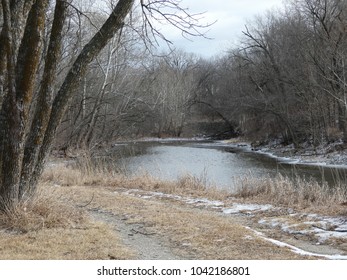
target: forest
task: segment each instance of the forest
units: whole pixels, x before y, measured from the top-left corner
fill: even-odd
[[[242,32],[242,37],[237,48],[229,49],[223,54],[209,59],[203,59],[193,54],[174,49],[169,53],[151,54],[150,50],[140,43],[133,28],[125,26],[121,37],[113,39],[91,64],[73,96],[73,100],[60,127],[59,145],[78,146],[91,146],[121,138],[199,136],[223,135],[228,137],[241,135],[252,141],[265,142],[275,138],[286,144],[294,144],[297,148],[303,143],[316,146],[336,141],[347,142],[347,94],[346,89],[347,29],[347,2],[338,0],[301,0],[287,2],[284,10],[270,12],[254,19]],[[81,18],[86,23],[77,25],[73,16],[65,40],[63,63],[60,67],[62,72],[73,58],[73,53],[81,47],[93,28],[88,18]],[[95,23],[103,16],[95,12],[92,16]]]
[[[0,154],[0,208],[5,208],[33,192],[51,148],[91,148],[112,143],[118,139],[132,139],[144,137],[215,137],[220,138],[241,136],[254,142],[263,143],[275,139],[285,145],[292,144],[298,148],[303,144],[317,146],[332,142],[341,143],[342,149],[347,141],[347,75],[346,71],[347,49],[347,0],[287,0],[284,9],[260,15],[244,27],[238,46],[227,50],[218,56],[208,59],[171,47],[169,52],[162,52],[160,44],[170,44],[169,39],[157,29],[155,23],[164,21],[175,26],[186,36],[205,36],[203,25],[178,4],[182,1],[140,1],[128,0],[110,1],[107,7],[94,6],[96,1],[46,1],[40,0],[12,1],[2,0],[0,6],[0,141],[1,145]]]

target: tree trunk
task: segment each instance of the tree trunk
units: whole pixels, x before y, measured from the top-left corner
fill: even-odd
[[[338,119],[339,128],[342,132],[343,136],[342,137],[343,143],[347,144],[347,120],[346,105],[339,102],[338,105],[339,118]]]
[[[67,13],[68,4],[64,1],[58,0],[56,4],[50,39],[46,58],[45,59],[45,65],[37,102],[36,110],[34,114],[34,118],[25,145],[25,151],[22,164],[21,179],[19,197],[22,197],[26,194],[30,194],[35,190],[35,186],[31,186],[29,178],[33,172],[37,158],[39,149],[42,143],[45,131],[47,127],[53,99],[53,87],[56,77],[56,71],[58,62],[60,58],[60,54],[62,39],[62,32]]]
[[[44,0],[37,0],[32,6],[29,13],[23,37],[17,55],[16,50],[18,42],[16,37],[20,32],[12,19],[17,15],[11,15],[11,10],[8,1],[3,0],[4,22],[4,30],[6,41],[7,71],[8,91],[3,101],[3,105],[1,109],[2,123],[2,132],[0,136],[1,146],[1,158],[2,164],[0,198],[0,210],[9,209],[19,201],[19,188],[21,169],[21,164],[24,154],[24,146],[25,128],[28,121],[28,113],[32,98],[35,81],[35,76],[39,62],[42,36],[45,24],[45,19],[46,9],[48,2]],[[17,61],[14,60],[17,56]]]
[[[114,52],[114,50],[111,45],[108,52],[108,59],[107,63],[106,68],[107,69],[103,70],[104,76],[102,84],[97,95],[96,100],[93,105],[92,111],[89,118],[85,132],[81,134],[81,139],[78,144],[88,148],[90,147],[92,140],[93,131],[95,128],[96,124],[99,114],[101,106],[102,101],[104,97],[106,91],[107,83],[109,76],[110,69],[112,60],[112,55]],[[102,67],[101,64],[100,67]]]
[[[15,1],[1,0],[4,20],[1,32],[2,40],[0,44],[0,49],[5,51],[6,61],[6,69],[0,73],[7,73],[2,80],[6,80],[6,92],[2,92],[3,102],[0,114],[0,160],[1,164],[0,175],[0,211],[5,211],[12,208],[21,200],[34,192],[43,169],[45,159],[49,152],[57,130],[75,89],[86,70],[87,66],[97,55],[123,25],[124,18],[130,13],[134,0],[119,0],[112,13],[100,29],[83,49],[72,66],[54,100],[52,102],[52,94],[55,81],[57,64],[59,60],[59,55],[61,36],[68,1],[57,0],[50,40],[50,45],[45,60],[45,66],[33,120],[29,120],[29,109],[32,104],[33,92],[35,86],[38,64],[41,57],[41,45],[45,24],[46,8],[48,4],[47,0],[25,1]],[[21,32],[22,23],[24,22],[25,30]],[[26,19],[26,9],[31,11]],[[10,7],[10,1],[16,8]]]
[[[130,12],[134,2],[134,0],[120,0],[115,7],[112,13],[100,29],[83,49],[72,66],[65,79],[53,102],[51,114],[42,144],[39,151],[37,160],[35,164],[34,170],[30,177],[30,182],[31,186],[36,186],[39,178],[42,172],[46,157],[49,153],[59,124],[61,122],[68,105],[73,95],[73,91],[77,86],[80,79],[84,74],[88,65],[106,45],[122,26],[125,18]]]

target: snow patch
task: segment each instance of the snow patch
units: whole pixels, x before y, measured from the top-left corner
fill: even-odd
[[[242,212],[245,213],[245,212],[249,214],[253,212],[266,211],[273,209],[273,206],[269,204],[264,205],[256,204],[242,204],[234,203],[232,207],[223,209],[223,213],[226,214],[237,214]]]
[[[193,199],[187,198],[189,199],[185,199],[185,202],[189,204],[202,205],[206,205],[210,206],[219,207],[224,206],[224,203],[220,201],[215,201],[203,198]]]
[[[316,214],[296,214],[294,215],[289,215],[292,217],[296,217],[300,220],[304,220],[300,223],[290,223],[285,217],[279,218],[265,218],[258,221],[258,223],[269,226],[274,228],[278,227],[284,232],[291,234],[295,234],[312,235],[316,237],[320,243],[324,243],[324,242],[333,238],[343,240],[345,243],[347,240],[347,219],[343,217],[331,218],[333,217],[326,217],[320,216]]]
[[[284,247],[288,248],[293,252],[300,255],[311,256],[324,258],[332,260],[347,260],[347,256],[343,255],[332,255],[318,254],[306,251],[294,246],[287,243],[264,236],[261,232],[255,230],[249,227],[245,227],[254,233],[258,236],[267,241],[276,245],[280,247]]]
[[[167,194],[160,192],[155,192],[145,191],[137,189],[132,189],[134,190],[128,190],[124,193],[126,194],[135,196],[140,197],[145,199],[158,198],[171,199],[179,201],[197,206],[201,206],[217,208],[219,209],[220,207],[224,206],[224,203],[220,201],[216,200],[211,200],[204,198],[194,198],[184,197],[177,195]]]
[[[293,209],[288,209],[288,216],[272,218],[264,218],[258,221],[258,223],[275,228],[279,228],[284,232],[292,234],[315,235],[319,241],[317,244],[333,238],[342,239],[346,243],[347,237],[347,218],[341,217],[336,218],[330,217],[323,217],[316,214],[304,214],[292,213]],[[230,207],[224,207],[224,202],[216,200],[211,200],[204,198],[193,198],[159,192],[146,191],[138,189],[133,189],[123,192],[126,194],[147,199],[157,198],[164,199],[171,199],[198,207],[210,207],[226,215],[243,213],[252,214],[257,212],[266,211],[277,209],[273,205],[267,204],[245,204],[235,203]],[[335,260],[346,259],[347,261],[347,256],[341,255],[327,255],[308,252],[286,243],[273,239],[265,237],[262,233],[248,227],[246,227],[257,235],[266,240],[281,247],[288,247],[294,252],[301,255],[312,256]],[[286,218],[291,218],[302,222],[291,222]],[[254,238],[251,236],[247,235],[243,238],[247,239]]]

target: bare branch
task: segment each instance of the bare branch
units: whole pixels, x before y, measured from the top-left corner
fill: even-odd
[[[168,0],[170,1],[162,0],[141,0],[141,7],[143,22],[143,33],[153,38],[155,43],[159,45],[158,39],[162,40],[169,44],[173,44],[170,40],[160,32],[157,26],[158,23],[164,25],[170,25],[180,30],[183,37],[187,39],[191,37],[201,37],[209,39],[206,34],[208,30],[205,29],[211,27],[214,23],[201,24],[201,20],[203,19],[204,13],[190,14],[188,8],[182,8],[180,0]]]

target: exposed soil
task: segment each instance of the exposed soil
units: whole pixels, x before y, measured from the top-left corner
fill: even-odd
[[[131,250],[135,252],[136,259],[147,260],[176,260],[181,258],[172,252],[170,247],[165,242],[159,239],[156,233],[147,229],[144,224],[138,223],[126,223],[127,218],[125,216],[121,217],[109,212],[98,209],[93,209],[89,211],[94,219],[106,223],[119,233],[122,238],[124,244]]]

